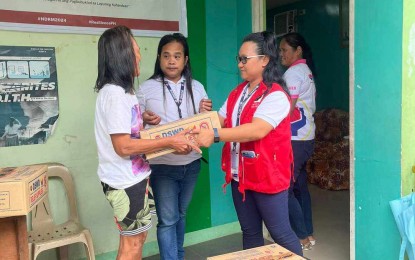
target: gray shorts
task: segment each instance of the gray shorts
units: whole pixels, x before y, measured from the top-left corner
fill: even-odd
[[[104,183],[101,183],[106,197],[113,209],[115,221],[118,229],[121,235],[128,236],[139,234],[148,230],[151,228],[151,214],[155,214],[154,200],[151,188],[149,184],[149,178],[147,178],[142,181],[132,186],[125,189],[115,189]]]

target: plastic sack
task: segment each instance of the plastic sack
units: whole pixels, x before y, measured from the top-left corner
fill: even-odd
[[[415,260],[415,222],[414,218],[415,214],[415,192],[408,195],[399,199],[395,200],[389,202],[396,222],[398,227],[399,232],[402,238],[402,242],[401,246],[399,259],[404,260],[405,250],[409,260]]]

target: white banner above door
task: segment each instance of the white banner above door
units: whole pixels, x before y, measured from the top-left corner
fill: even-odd
[[[11,1],[0,1],[0,29],[7,30],[61,33],[92,34],[101,34],[105,29],[120,25],[124,25],[130,28],[135,36],[145,36],[160,37],[168,33],[180,32],[187,36],[186,0],[15,0]]]

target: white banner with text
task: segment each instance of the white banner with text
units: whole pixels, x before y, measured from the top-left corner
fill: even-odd
[[[100,34],[107,29],[119,25],[124,25],[130,28],[135,36],[141,36],[160,37],[168,33],[180,32],[187,37],[187,27],[186,0],[14,0],[12,1],[0,1],[0,29],[7,30],[61,33],[92,34]]]

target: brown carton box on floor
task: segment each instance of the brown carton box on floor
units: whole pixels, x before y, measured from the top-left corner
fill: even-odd
[[[221,128],[219,119],[218,115],[216,111],[212,111],[210,112],[206,112],[195,115],[195,116],[179,120],[166,124],[141,131],[140,132],[140,137],[143,139],[156,139],[164,137],[168,137],[174,135],[183,130],[189,127],[199,129],[200,127],[209,129],[216,128]],[[159,151],[151,153],[146,154],[147,159],[150,159],[173,152],[173,149],[164,149]]]
[[[48,190],[47,169],[47,165],[33,165],[31,166],[0,168],[0,217],[27,215],[38,202],[46,195]]]
[[[208,257],[207,260],[266,260],[305,260],[305,258],[301,257],[282,247],[277,244],[272,244],[264,246],[235,252],[212,257]]]

